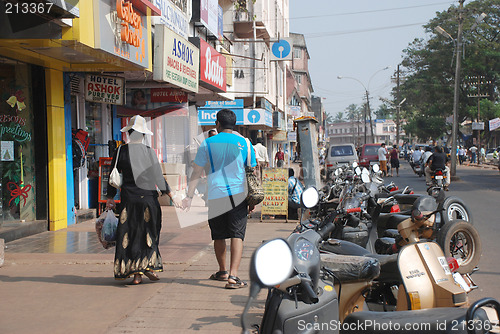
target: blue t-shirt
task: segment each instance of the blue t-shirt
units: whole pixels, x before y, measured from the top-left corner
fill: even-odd
[[[208,199],[216,199],[238,194],[245,192],[246,178],[245,167],[247,163],[248,146],[244,137],[230,133],[222,132],[214,136],[207,138],[201,145],[195,158],[194,163],[208,171]],[[250,146],[251,160],[251,166],[256,167],[256,160],[254,150]],[[224,170],[225,178],[222,172]]]

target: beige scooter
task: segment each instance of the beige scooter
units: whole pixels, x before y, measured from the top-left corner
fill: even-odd
[[[452,274],[447,260],[438,244],[434,242],[421,242],[419,236],[425,236],[432,231],[432,222],[427,220],[427,216],[416,213],[398,225],[398,230],[402,238],[400,242],[401,249],[398,254],[382,256],[378,257],[380,261],[396,261],[400,276],[396,279],[402,283],[398,287],[395,285],[391,287],[392,292],[397,301],[395,311],[424,309],[442,307],[457,307],[468,304],[467,292],[471,290],[471,286],[476,286],[470,279],[467,283],[459,273]],[[352,312],[361,311],[366,306],[365,297],[369,289],[379,287],[380,281],[374,281],[380,272],[380,265],[376,259],[366,256],[351,256],[323,253],[320,260],[324,266],[331,269],[333,275],[340,280],[340,284],[334,284],[339,296],[339,315],[341,321]],[[394,267],[395,275],[398,270]]]

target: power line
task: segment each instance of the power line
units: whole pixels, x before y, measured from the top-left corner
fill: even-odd
[[[435,6],[445,4],[450,4],[450,1],[446,1],[448,2],[444,2],[422,5],[404,7],[392,8],[384,9],[372,10],[353,12],[344,13],[332,14],[319,15],[311,16],[298,17],[294,18],[290,18],[290,20],[306,19],[324,17],[341,16],[348,15],[352,15],[363,14],[380,12],[393,11],[411,9],[425,7]],[[452,3],[458,1],[451,1]]]
[[[426,24],[428,22],[420,22],[422,23],[417,23],[401,25],[389,26],[375,28],[371,28],[355,30],[348,31],[334,32],[327,32],[317,33],[305,34],[303,35],[309,39],[323,37],[331,36],[335,36],[351,34],[376,31],[401,28]]]

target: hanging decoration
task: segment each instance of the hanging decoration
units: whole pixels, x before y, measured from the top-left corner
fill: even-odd
[[[17,106],[16,111],[19,112],[20,112],[26,108],[26,106],[24,102],[25,98],[23,95],[24,94],[22,90],[18,90],[6,101],[13,109],[16,105]]]
[[[9,202],[9,206],[13,200],[17,206],[20,202],[20,198],[22,197],[24,201],[24,205],[26,205],[26,200],[29,195],[29,191],[31,190],[32,186],[28,184],[24,186],[22,183],[19,185],[13,182],[9,182],[8,181],[7,186],[10,192],[11,198]]]

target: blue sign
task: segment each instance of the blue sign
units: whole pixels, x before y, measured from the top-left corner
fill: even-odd
[[[271,48],[272,54],[272,59],[270,60],[282,60],[291,59],[292,51],[291,43],[285,39],[281,39],[280,41],[274,42]]]
[[[257,108],[255,109],[244,109],[244,115],[245,125],[264,125],[272,128],[273,124],[273,119],[272,112],[266,110],[261,108]]]
[[[261,117],[260,118],[260,113],[256,110],[251,110],[247,115],[247,120],[251,123],[255,124],[258,123]]]
[[[214,126],[216,119],[218,111],[222,109],[229,109],[233,111],[236,115],[237,120],[235,125],[243,125],[247,123],[245,123],[243,106],[243,99],[236,99],[233,101],[206,101],[205,106],[198,108],[198,121],[199,125],[207,125]]]
[[[231,109],[238,108],[244,108],[243,99],[236,99],[232,101],[206,101],[205,105],[200,108],[207,109],[220,109],[218,110],[225,108]]]

